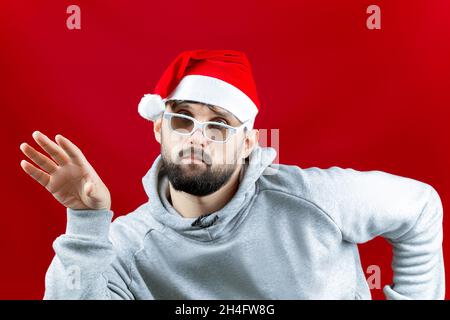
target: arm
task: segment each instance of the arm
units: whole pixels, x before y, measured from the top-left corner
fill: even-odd
[[[55,240],[53,247],[56,254],[50,266],[46,276],[46,288],[44,299],[130,299],[134,297],[128,289],[129,279],[126,264],[122,261],[131,261],[126,253],[131,249],[121,249],[117,244],[113,244],[109,239],[112,214],[110,193],[106,186],[79,148],[71,141],[61,135],[55,135],[56,143],[40,132],[34,131],[33,137],[37,143],[48,155],[43,154],[27,143],[22,143],[19,148],[35,165],[22,159],[21,164],[24,171],[54,196],[56,200],[67,208],[67,226],[66,233]]]
[[[379,236],[386,238],[393,248],[393,257],[392,266],[394,275],[392,284],[384,287],[384,293],[387,299],[445,299],[445,278],[442,245],[443,234],[442,227],[443,210],[441,201],[435,189],[429,185],[416,180],[375,170],[371,171],[361,171],[333,167],[324,170],[314,167],[305,170],[305,182],[310,185],[310,197],[325,210],[340,228],[345,240],[354,243],[363,243]]]
[[[55,240],[53,246],[55,255],[46,274],[44,299],[135,299],[128,287],[131,280],[129,274],[129,261],[126,257],[126,252],[116,245],[115,247],[108,238],[112,215],[111,210],[77,210],[67,209],[67,225],[66,232]]]

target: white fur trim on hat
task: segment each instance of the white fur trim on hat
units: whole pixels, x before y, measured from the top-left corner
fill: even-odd
[[[258,111],[257,107],[249,97],[238,88],[222,80],[212,77],[200,75],[186,75],[180,82],[175,89],[167,98],[167,100],[171,100],[175,99],[182,100],[192,100],[218,106],[232,113],[242,122],[249,120],[254,120]]]

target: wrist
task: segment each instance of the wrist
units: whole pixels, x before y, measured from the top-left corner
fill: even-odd
[[[67,208],[67,214],[66,235],[87,237],[92,238],[100,238],[106,240],[108,239],[109,229],[113,214],[112,210],[106,209],[75,209]]]

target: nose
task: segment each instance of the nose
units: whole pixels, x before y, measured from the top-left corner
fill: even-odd
[[[193,145],[196,145],[204,147],[206,146],[207,141],[202,132],[202,130],[201,128],[197,128],[189,137],[189,138],[188,142]]]

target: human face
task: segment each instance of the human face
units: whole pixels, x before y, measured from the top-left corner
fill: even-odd
[[[175,189],[201,196],[215,192],[226,183],[235,171],[239,169],[242,161],[249,155],[248,136],[242,127],[224,143],[219,143],[212,141],[205,137],[199,128],[190,135],[181,135],[173,131],[167,119],[159,119],[155,124],[155,132],[157,140],[161,142],[161,152],[163,163],[169,178]],[[190,116],[201,122],[211,121],[224,123],[234,127],[239,127],[242,123],[232,114],[220,107],[206,105],[194,102],[184,102],[176,103],[170,101],[165,111]]]

